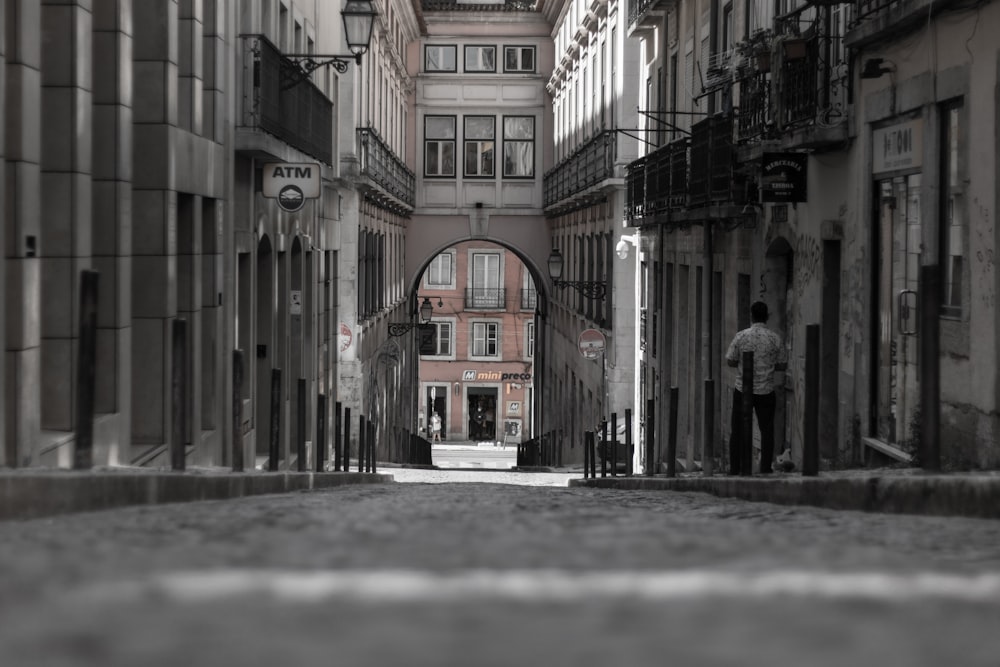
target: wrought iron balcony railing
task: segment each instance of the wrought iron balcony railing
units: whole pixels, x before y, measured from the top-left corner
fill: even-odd
[[[617,133],[611,129],[598,134],[580,147],[573,153],[547,172],[544,177],[544,204],[546,208],[554,205],[604,181],[614,177],[614,168],[617,155]]]
[[[374,128],[357,128],[360,151],[360,174],[368,177],[387,193],[411,208],[415,205],[415,176],[382,140]]]
[[[472,310],[501,310],[506,308],[506,292],[505,288],[465,288],[465,308]]]
[[[660,0],[629,0],[628,5],[628,25],[634,25],[645,13],[648,10]]]
[[[297,70],[295,63],[281,55],[279,50],[262,35],[244,35],[243,40],[244,63],[248,71],[242,118],[243,126],[264,131],[280,139],[289,145],[327,164],[333,164],[333,104],[319,88],[308,80],[286,89],[283,85],[283,71]]]
[[[658,221],[668,213],[686,208],[688,203],[689,139],[683,138],[666,145],[643,157],[630,163],[627,168],[626,189],[626,219],[637,223],[643,220]]]

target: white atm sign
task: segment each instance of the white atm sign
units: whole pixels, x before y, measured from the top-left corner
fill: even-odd
[[[264,197],[276,199],[283,210],[293,212],[301,209],[307,199],[312,199],[320,197],[320,165],[316,163],[270,163],[263,166],[263,179],[262,188]]]

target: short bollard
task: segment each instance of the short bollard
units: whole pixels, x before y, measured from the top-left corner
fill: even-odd
[[[656,464],[655,459],[655,399],[647,399],[646,424],[646,442],[645,471],[646,475],[652,477],[655,473],[655,468]]]
[[[272,370],[270,404],[270,419],[269,442],[268,470],[273,472],[278,470],[280,439],[281,386],[281,369],[276,368]]]
[[[359,439],[358,462],[358,473],[364,472],[364,466],[367,454],[367,437],[368,433],[367,429],[365,416],[361,415],[359,418]]]
[[[753,457],[753,394],[754,352],[743,352],[742,393],[742,420],[740,464],[741,475],[747,476],[752,475]]]
[[[625,438],[626,476],[632,476],[633,472],[633,461],[632,422],[632,410],[628,407],[625,411]]]
[[[667,458],[666,469],[666,477],[676,477],[676,460],[677,440],[678,418],[679,388],[673,385],[670,389],[670,413],[668,429],[669,429],[668,436],[666,458]]]
[[[319,393],[317,397],[317,411],[316,442],[314,447],[315,455],[315,472],[324,472],[328,446],[326,435],[327,409],[327,402],[325,394]]]
[[[601,429],[601,446],[597,449],[601,459],[601,478],[607,477],[608,441],[608,424],[607,420],[602,420]]]
[[[616,477],[618,455],[617,426],[617,413],[613,412],[611,414],[611,430],[610,453],[611,463],[610,468],[612,477]],[[605,452],[606,458],[609,452],[606,448]],[[608,442],[606,439],[605,442],[606,447],[608,446]],[[608,435],[606,431],[604,435]]]
[[[351,410],[349,407],[345,407],[344,411],[343,426],[343,465],[342,470],[345,472],[349,472],[351,451],[350,436],[351,422]]]

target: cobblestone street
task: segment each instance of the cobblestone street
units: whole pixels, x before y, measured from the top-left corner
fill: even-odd
[[[1000,521],[858,513],[741,502],[704,495],[564,487],[566,475],[390,470],[403,483],[339,487],[328,491],[144,507],[0,523],[0,649],[7,665],[466,665],[730,664],[735,665],[998,665],[1000,648]],[[528,481],[535,486],[490,483]]]

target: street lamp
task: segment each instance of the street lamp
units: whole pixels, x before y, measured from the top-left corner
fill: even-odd
[[[429,298],[425,297],[419,309],[420,322],[395,322],[389,323],[388,328],[389,334],[394,337],[401,336],[412,330],[414,327],[429,324],[432,314],[433,306]]]
[[[571,287],[577,290],[581,295],[596,299],[600,299],[604,297],[606,292],[606,281],[567,281],[559,279],[562,274],[564,260],[558,248],[553,248],[547,262],[549,273],[553,286],[561,289],[567,287]]]
[[[341,12],[347,45],[352,55],[298,54],[286,54],[285,57],[293,62],[299,69],[294,75],[294,80],[287,84],[286,88],[293,86],[309,77],[316,69],[332,65],[340,73],[345,74],[352,60],[360,67],[363,54],[369,50],[376,13],[371,0],[349,0]]]

